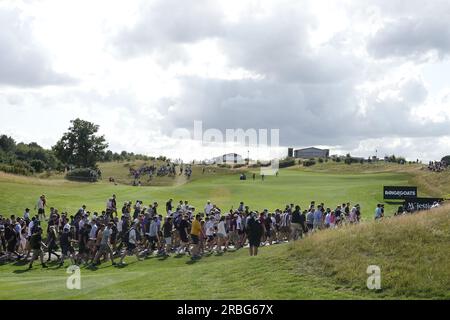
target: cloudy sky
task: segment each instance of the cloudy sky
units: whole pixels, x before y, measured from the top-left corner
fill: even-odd
[[[113,151],[125,150],[155,155],[163,154],[172,158],[201,159],[217,155],[222,149],[218,145],[201,148],[200,141],[172,138],[176,128],[193,129],[194,120],[203,121],[203,130],[214,128],[224,133],[226,129],[279,129],[281,146],[327,146],[337,153],[350,152],[357,156],[396,154],[412,159],[435,160],[450,152],[450,2],[446,0],[412,0],[272,1],[240,0],[74,1],[14,1],[0,1],[0,133],[10,134],[18,141],[35,142],[50,148],[68,127],[70,120],[79,117],[99,124]],[[239,152],[249,149],[234,147]]]

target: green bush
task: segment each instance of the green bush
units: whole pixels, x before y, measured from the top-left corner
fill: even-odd
[[[231,165],[227,164],[218,164],[218,167],[221,168],[231,168]]]
[[[307,160],[303,161],[303,166],[307,167],[312,166],[316,164],[316,161],[314,160],[308,159],[310,160]]]
[[[70,171],[66,174],[66,179],[74,181],[79,181],[94,182],[98,181],[98,172],[89,168],[78,168]]]
[[[279,168],[283,168],[290,167],[295,165],[295,159],[291,158],[289,158],[279,161]]]
[[[319,158],[318,161],[319,163],[323,163],[324,162],[323,158]]]
[[[31,167],[33,167],[33,168],[36,173],[40,173],[43,172],[46,167],[46,164],[41,160],[35,159],[30,162]]]
[[[7,173],[23,175],[31,175],[34,173],[34,169],[28,163],[21,161],[17,160],[10,164],[4,163],[0,163],[0,171],[6,172]]]
[[[233,168],[240,168],[245,166],[245,164],[237,164],[233,165]]]

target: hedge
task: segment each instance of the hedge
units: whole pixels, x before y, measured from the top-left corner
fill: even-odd
[[[78,168],[70,171],[65,175],[66,179],[74,181],[79,181],[94,182],[98,181],[98,172],[89,168]]]

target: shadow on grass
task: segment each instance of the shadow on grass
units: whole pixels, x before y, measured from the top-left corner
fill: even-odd
[[[164,255],[162,256],[161,256],[157,259],[160,261],[164,261],[170,256]]]
[[[192,265],[200,261],[202,259],[191,259],[185,262],[187,263],[185,264]]]
[[[26,268],[28,269],[24,269],[14,270],[13,273],[16,274],[22,274],[27,272],[32,270],[30,269]]]
[[[19,260],[15,262],[11,265],[18,266],[23,266],[28,264],[30,262],[26,260]]]

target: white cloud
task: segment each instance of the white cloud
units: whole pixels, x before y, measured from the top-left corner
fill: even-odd
[[[3,123],[1,130],[14,136],[17,140],[36,141],[50,147],[76,116],[99,123],[114,151],[126,150],[143,153],[175,155],[188,159],[214,156],[220,149],[198,149],[197,141],[179,142],[170,138],[173,129],[180,127],[191,128],[194,120],[202,120],[206,128],[279,128],[281,143],[287,146],[322,145],[363,156],[371,155],[374,148],[413,158],[436,159],[448,152],[450,116],[448,69],[450,5],[447,1],[390,1],[372,0],[363,4],[357,0],[325,1],[270,1],[258,0],[236,1],[176,1],[172,0],[134,1],[43,1],[3,2],[0,8],[0,85],[0,117],[20,120]]]

